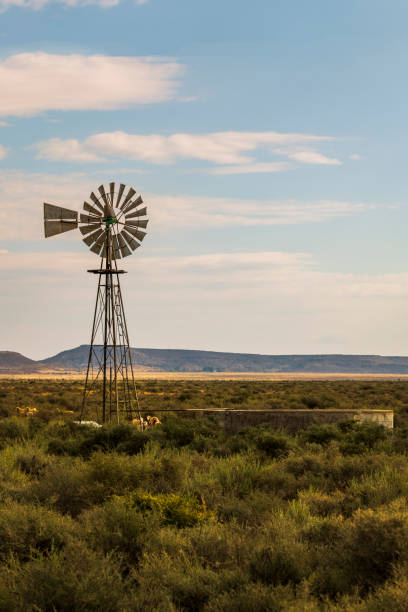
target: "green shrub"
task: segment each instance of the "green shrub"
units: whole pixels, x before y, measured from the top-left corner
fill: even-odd
[[[106,557],[89,550],[77,541],[73,541],[67,548],[60,552],[52,552],[46,556],[38,555],[22,564],[15,560],[0,568],[0,606],[12,602],[11,610],[33,612],[40,610],[45,612],[57,610],[63,612],[71,612],[72,610],[117,612],[119,610],[130,610],[134,609],[131,603],[131,580],[122,578],[119,565],[113,557]]]
[[[3,562],[8,559],[10,555],[24,561],[28,560],[33,553],[50,553],[64,548],[73,536],[75,532],[74,524],[68,517],[64,517],[56,512],[31,504],[19,503],[10,500],[0,506],[0,558]]]
[[[195,440],[219,435],[219,427],[215,422],[210,419],[204,418],[191,419],[187,418],[182,418],[171,415],[165,415],[162,419],[162,425],[153,429],[149,434],[151,438],[158,441],[163,445],[169,445],[179,447],[187,446],[195,442]]]
[[[302,431],[299,435],[299,439],[303,442],[325,445],[334,440],[340,440],[342,436],[341,432],[337,426],[333,425],[316,425],[309,426],[305,431]]]
[[[266,430],[267,431],[260,431],[258,436],[255,439],[255,443],[258,449],[266,453],[270,457],[274,458],[286,456],[289,452],[291,445],[287,436]]]
[[[102,483],[90,476],[89,472],[79,459],[61,458],[49,463],[41,474],[41,478],[31,483],[26,492],[26,497],[31,500],[37,500],[42,504],[51,506],[60,512],[69,514],[75,517],[83,510],[103,501],[108,497],[111,491],[106,491]]]
[[[303,576],[299,560],[284,550],[281,550],[270,547],[264,547],[255,552],[250,564],[250,573],[252,580],[261,582],[265,584],[273,585],[293,583],[299,583]]]
[[[377,448],[391,450],[391,431],[380,425],[373,423],[356,423],[352,429],[344,436],[340,443],[340,448],[343,453],[352,455],[355,454],[359,454],[369,450]]]
[[[382,587],[378,588],[372,595],[367,598],[366,602],[360,604],[358,608],[358,612],[406,612],[408,609],[408,590],[407,567],[402,565],[396,572],[396,575],[387,583]]]
[[[138,593],[138,610],[184,610],[194,612],[202,611],[211,598],[222,592],[238,588],[242,584],[243,576],[239,571],[223,570],[216,571],[202,566],[197,560],[191,560],[185,555],[181,553],[172,557],[162,554],[145,555],[138,573],[139,588]]]
[[[309,487],[309,489],[299,491],[298,498],[307,505],[310,511],[313,515],[317,515],[325,517],[334,514],[342,514],[344,507],[344,499],[345,495],[340,491],[335,491],[329,494],[323,492],[313,487]]]
[[[408,540],[407,513],[375,513],[371,510],[359,511],[349,520],[344,522],[338,533],[338,537],[330,543],[330,548],[325,548],[325,565],[320,564],[313,578],[314,593],[319,594],[325,593],[331,597],[335,597],[339,594],[350,593],[357,589],[363,595],[380,586],[391,577],[397,563],[405,563],[408,559]]]
[[[293,446],[293,441],[286,434],[278,432],[268,425],[260,425],[255,427],[248,427],[243,429],[235,435],[228,439],[227,444],[227,448],[234,453],[241,453],[253,450],[258,450],[264,453],[271,458],[285,457]]]
[[[0,443],[4,443],[5,441],[24,440],[28,435],[28,426],[27,419],[25,419],[14,417],[3,419],[0,420]]]
[[[41,475],[48,463],[45,453],[36,450],[35,452],[31,452],[27,451],[18,455],[15,463],[16,467],[24,473],[32,477],[37,477]]]
[[[290,587],[278,587],[272,588],[261,583],[249,583],[236,590],[225,592],[211,599],[204,608],[206,612],[282,612],[302,610],[302,612],[317,612],[321,609],[316,601],[310,600],[303,600],[299,607],[295,597],[293,591]]]
[[[214,513],[208,510],[202,500],[190,497],[183,497],[174,494],[160,495],[154,496],[149,494],[135,493],[132,498],[134,507],[141,512],[157,512],[163,525],[172,525],[178,528],[192,527],[205,521],[214,520]]]
[[[137,565],[142,553],[149,541],[151,534],[155,532],[159,526],[158,517],[153,514],[146,515],[138,510],[131,498],[116,496],[102,505],[83,512],[79,518],[79,522],[83,526],[85,539],[94,550],[98,550],[106,554],[119,553],[128,565]]]

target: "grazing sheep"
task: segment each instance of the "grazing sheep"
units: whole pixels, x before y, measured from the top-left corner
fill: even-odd
[[[146,418],[148,425],[148,427],[154,427],[161,424],[161,422],[158,417],[154,416],[147,416]]]
[[[140,417],[132,419],[132,424],[140,431],[144,431],[149,428],[154,427],[160,424],[161,424],[161,422],[158,418],[158,417],[148,415],[145,419],[144,419]]]
[[[142,418],[133,418],[131,422],[139,431],[143,431],[147,429],[148,425],[147,421]]]
[[[17,407],[17,409],[18,413],[24,416],[31,416],[35,415],[38,411],[38,409],[34,407],[30,407],[28,406],[26,407]]]

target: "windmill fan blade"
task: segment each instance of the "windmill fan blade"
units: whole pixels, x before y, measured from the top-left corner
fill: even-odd
[[[132,187],[128,189],[130,190],[129,191],[125,198],[121,207],[121,210],[124,210],[127,203],[136,193],[136,192]]]
[[[120,184],[120,185],[119,189],[116,203],[116,207],[119,207],[125,186],[124,184]]]
[[[126,246],[120,248],[121,254],[123,258],[128,256],[131,255],[132,251],[129,249],[127,245],[124,245]]]
[[[143,203],[141,196],[139,196],[134,202],[130,202],[125,206],[122,207],[122,211],[126,214],[139,206]]]
[[[104,234],[104,230],[99,229],[94,232],[83,239],[83,243],[84,241],[90,248],[94,243],[99,242],[99,238],[103,236]]]
[[[97,216],[100,217],[102,216],[101,212],[86,202],[85,201],[83,207],[85,211],[89,212],[89,213]]]
[[[103,234],[98,237],[95,241],[95,243],[101,246],[103,246],[104,245],[106,241],[105,232]]]
[[[111,205],[110,204],[106,204],[104,207],[104,218],[115,218],[115,213]]]
[[[80,214],[80,223],[93,224],[91,223],[101,222],[101,218],[99,217],[92,216],[83,214]]]
[[[93,191],[90,195],[90,198],[99,209],[103,212],[103,205],[99,200],[94,193]]]
[[[128,221],[128,217],[126,215],[125,217],[125,226],[128,224],[134,226],[132,227],[137,227],[146,229],[149,221],[147,220],[138,219],[137,221]]]
[[[98,255],[100,254],[102,247],[99,245],[95,243],[90,249],[90,250]]]
[[[129,215],[126,211],[125,218],[128,219],[145,216],[147,215],[147,207],[142,208],[144,209],[140,209],[135,211],[130,214]]]
[[[125,225],[124,229],[135,237],[141,242],[144,238],[146,235],[146,233],[138,230],[136,226],[136,228],[130,225],[130,223]]]
[[[60,220],[65,219],[70,219],[77,220],[78,214],[77,212],[72,210],[53,205],[52,204],[44,203],[44,219],[47,220],[56,219]]]
[[[97,223],[93,224],[87,225],[79,228],[81,233],[84,235],[88,234],[100,228],[100,224],[95,224]]]
[[[99,191],[106,206],[110,204],[106,195],[106,193],[103,185],[100,185],[98,188]]]
[[[44,219],[44,228],[45,238],[49,237],[75,229],[79,226],[76,221],[52,220]]]
[[[122,257],[125,257],[131,254],[131,252],[128,247],[122,235],[120,233],[117,238],[118,238],[118,241]]]
[[[115,184],[116,183],[112,182],[110,184],[110,202],[111,206],[114,206],[114,194]]]
[[[128,244],[132,250],[133,251],[140,246],[140,242],[139,244],[131,235],[127,233],[125,229],[122,231],[122,235],[126,240]]]
[[[122,248],[126,247],[127,245],[121,233],[117,235],[117,238],[119,246]]]

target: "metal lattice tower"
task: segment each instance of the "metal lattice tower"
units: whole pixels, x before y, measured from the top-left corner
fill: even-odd
[[[112,181],[107,191],[102,184],[98,189],[99,197],[93,191],[90,195],[91,204],[85,201],[78,220],[78,212],[50,204],[44,203],[44,217],[45,237],[56,235],[78,227],[91,251],[101,257],[100,268],[87,271],[98,276],[98,284],[81,416],[92,415],[100,422],[118,422],[140,416],[127,327],[120,285],[120,275],[126,272],[117,267],[118,260],[131,254],[140,244],[146,235],[147,219],[147,207],[140,208],[144,201],[131,187],[124,197],[126,186],[121,183],[117,192]]]

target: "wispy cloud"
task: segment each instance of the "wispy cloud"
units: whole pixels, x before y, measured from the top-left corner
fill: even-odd
[[[289,158],[304,164],[329,165],[340,165],[343,163],[339,160],[334,158],[330,158],[316,151],[309,150],[307,151],[301,151],[289,154],[288,156]]]
[[[203,171],[215,174],[259,173],[284,171],[291,167],[289,162],[275,161],[278,155],[303,164],[313,164],[340,165],[340,160],[329,158],[316,150],[307,148],[311,144],[324,143],[335,140],[332,137],[298,133],[258,132],[241,132],[235,131],[194,134],[178,133],[170,135],[150,134],[130,134],[121,131],[93,134],[83,141],[55,139],[39,142],[34,145],[38,158],[54,161],[63,161],[67,159],[80,162],[85,161],[88,154],[88,161],[94,161],[93,156],[99,156],[102,150],[105,160],[117,158],[157,164],[172,164],[182,160],[199,160],[221,166],[216,169],[209,167]],[[266,150],[266,154],[272,155],[275,160],[258,161],[255,154],[261,149]]]
[[[61,4],[71,8],[76,7],[81,7],[91,5],[96,5],[102,8],[107,8],[115,6],[119,4],[120,0],[0,0],[0,13],[12,7],[26,8],[33,10],[41,10],[49,3]],[[141,5],[146,4],[150,0],[134,0],[135,5]]]
[[[72,161],[81,163],[82,162],[93,162],[104,161],[104,158],[96,153],[82,146],[77,140],[73,139],[62,140],[58,138],[48,139],[44,144],[43,148],[39,149],[38,158]]]
[[[88,56],[75,54],[69,55],[60,55],[37,52],[13,55],[0,62],[0,115],[9,116],[35,115],[47,110],[114,110],[138,105],[158,103],[172,99],[176,94],[178,87],[178,80],[184,71],[181,64],[168,58],[136,57],[115,57],[99,55]]]
[[[237,198],[216,198],[184,195],[158,194],[145,192],[141,189],[144,198],[149,208],[150,230],[164,232],[177,229],[194,228],[252,227],[271,225],[287,225],[322,222],[339,217],[351,216],[369,211],[372,207],[371,204],[324,200],[308,201],[288,200],[284,201],[264,200],[245,200]],[[2,170],[0,174],[0,225],[2,229],[2,239],[24,241],[42,240],[43,235],[42,220],[42,202],[47,201],[77,210],[99,182],[100,176],[90,177],[85,172],[60,176]],[[73,231],[58,239],[66,240],[79,239]]]
[[[7,148],[2,145],[0,145],[0,160],[5,158],[7,154]]]
[[[214,198],[180,195],[169,195],[145,194],[145,198],[150,204],[151,226],[163,231],[179,227],[204,228],[218,228],[235,226],[248,227],[280,225],[287,225],[322,222],[335,218],[359,214],[369,210],[373,207],[367,204],[325,200],[309,201],[288,200],[284,201],[262,200],[244,200],[237,198]]]
[[[216,175],[250,174],[282,172],[288,170],[294,166],[287,162],[268,162],[264,163],[258,162],[254,162],[254,163],[223,166],[213,168],[204,170],[205,172]]]

